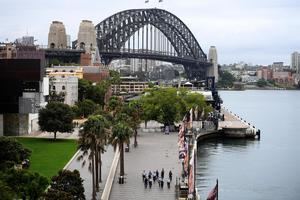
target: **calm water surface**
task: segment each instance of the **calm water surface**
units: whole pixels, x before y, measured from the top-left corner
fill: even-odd
[[[300,91],[222,91],[220,93],[226,107],[261,130],[261,140],[211,140],[199,145],[198,149],[197,172],[197,187],[200,192],[201,200],[206,199],[208,193],[214,185],[217,178],[219,179],[219,200],[273,200],[277,199],[300,200]]]

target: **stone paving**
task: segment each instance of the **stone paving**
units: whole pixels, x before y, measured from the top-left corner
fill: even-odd
[[[128,200],[141,199],[145,200],[148,199],[155,200],[153,199],[174,200],[175,198],[175,189],[176,177],[179,177],[179,172],[181,166],[178,157],[178,149],[177,142],[178,138],[177,133],[170,133],[170,135],[166,135],[160,132],[154,132],[151,131],[147,132],[139,132],[138,138],[138,147],[136,148],[132,147],[133,141],[131,140],[130,152],[125,152],[125,184],[118,184],[119,171],[119,167],[118,167],[114,181],[110,197],[110,200]],[[142,179],[142,174],[143,170],[149,171],[158,169],[160,173],[163,167],[165,172],[164,184],[164,188],[159,188],[157,181],[152,187],[152,189],[145,189]],[[167,188],[166,180],[170,169],[173,173],[173,178],[170,189]]]
[[[81,161],[77,161],[77,159],[80,154],[80,152],[76,157],[70,164],[67,168],[68,170],[72,170],[76,169],[81,172],[80,173],[81,177],[84,181],[83,183],[85,190],[85,195],[87,200],[91,199],[92,195],[92,176],[88,169],[88,161],[87,156],[85,157],[86,163],[84,167],[82,167],[82,164],[83,160]],[[97,199],[100,199],[109,172],[112,162],[114,156],[114,152],[113,147],[109,145],[107,148],[107,151],[103,154],[102,155],[102,183],[100,183],[100,190],[97,194]]]

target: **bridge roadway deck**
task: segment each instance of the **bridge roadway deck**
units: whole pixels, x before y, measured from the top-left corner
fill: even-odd
[[[178,133],[171,133],[167,135],[160,132],[139,132],[138,139],[138,148],[130,147],[130,152],[125,153],[125,184],[118,184],[119,170],[119,166],[115,177],[110,197],[110,200],[138,200],[142,199],[145,200],[149,199],[153,200],[158,199],[171,200],[175,200],[175,190],[176,176],[179,177],[179,172],[181,168],[180,162],[178,158],[178,148],[177,144],[178,138]],[[160,173],[163,167],[165,172],[164,179],[164,188],[159,188],[158,183],[154,183],[151,189],[145,189],[142,179],[142,173],[144,169],[148,173],[149,169],[153,171],[157,169]],[[173,173],[173,178],[170,189],[167,188],[166,180],[170,169]],[[134,144],[132,140],[130,144]]]

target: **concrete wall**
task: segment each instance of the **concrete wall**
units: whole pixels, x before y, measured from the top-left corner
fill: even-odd
[[[3,117],[3,135],[8,136],[17,136],[24,135],[28,134],[28,118],[29,118],[28,114],[4,114]]]

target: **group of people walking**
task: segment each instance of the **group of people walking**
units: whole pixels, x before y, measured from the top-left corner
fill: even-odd
[[[164,186],[164,180],[165,172],[163,167],[162,170],[159,172],[158,170],[154,171],[149,170],[148,174],[145,170],[143,170],[142,177],[145,188],[149,187],[151,189],[153,184],[155,184],[157,180],[157,182],[160,188],[163,188]],[[172,175],[173,175],[171,170],[170,169],[168,176],[169,174],[168,178],[166,178],[167,187],[170,189],[170,184],[172,180]]]

